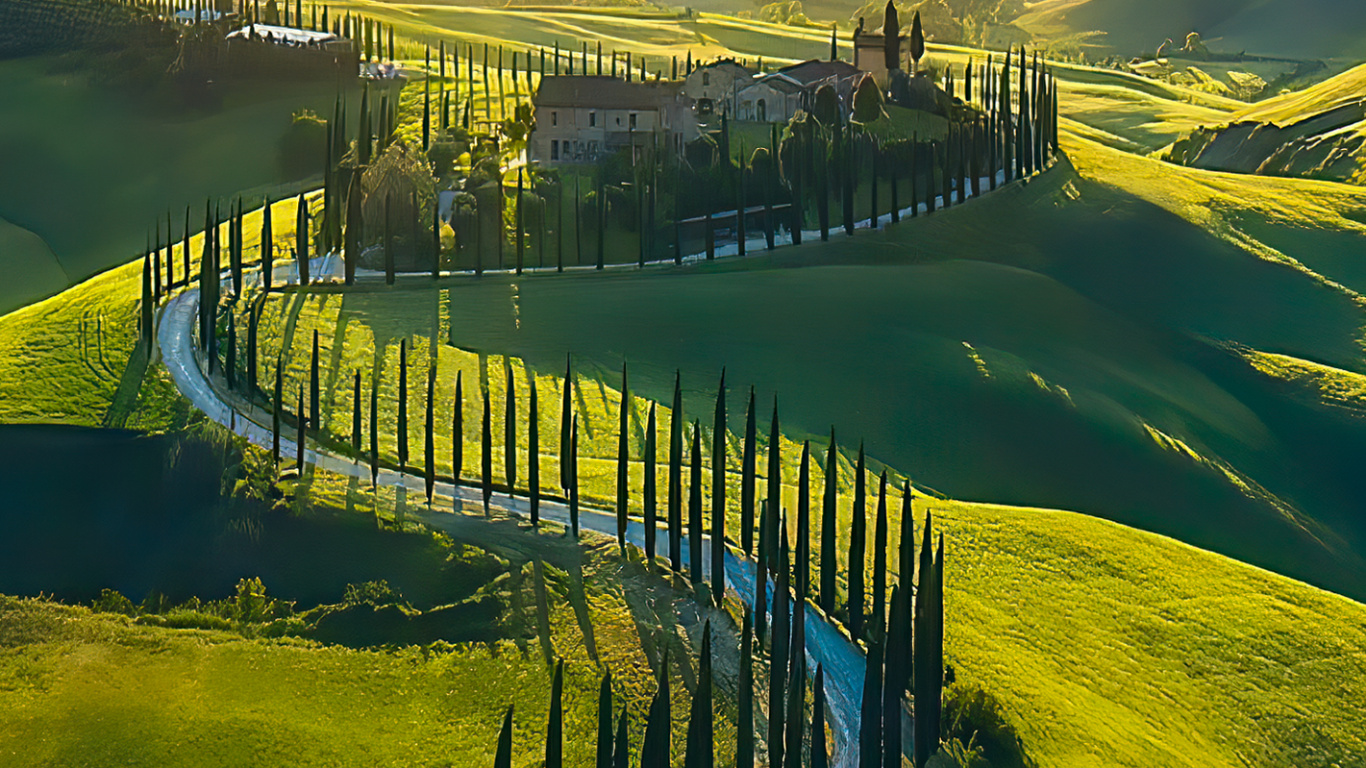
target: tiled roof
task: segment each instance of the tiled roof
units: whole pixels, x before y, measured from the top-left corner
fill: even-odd
[[[851,64],[843,61],[808,60],[779,70],[779,73],[803,85],[807,85],[834,77],[841,80],[857,75],[860,71]]]
[[[674,100],[680,93],[679,84],[664,82],[629,82],[606,76],[573,76],[547,76],[542,79],[534,99],[536,106],[584,107],[604,109],[653,109]]]

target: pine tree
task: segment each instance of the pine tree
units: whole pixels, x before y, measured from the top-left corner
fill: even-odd
[[[527,381],[529,390],[528,439],[528,486],[530,501],[530,514],[533,526],[538,525],[540,509],[540,492],[539,413],[538,396],[534,372],[527,370]]]
[[[408,416],[407,409],[408,401],[407,378],[407,354],[406,339],[401,339],[400,350],[397,413],[397,448],[400,473],[406,472],[409,457],[408,446]]]
[[[683,406],[681,390],[681,371],[676,370],[675,386],[670,417],[670,444],[668,490],[668,526],[670,534],[669,555],[672,567],[677,573],[682,571],[681,549],[682,527],[682,474],[683,452]]]
[[[309,413],[311,417],[313,430],[315,435],[319,434],[321,427],[320,398],[320,379],[319,364],[320,360],[319,337],[319,331],[314,329],[312,337],[312,351],[310,365],[309,400]]]
[[[864,576],[866,537],[866,501],[865,458],[864,448],[861,442],[855,472],[855,487],[850,534],[848,577],[848,627],[853,638],[858,639],[863,633],[864,595]]]
[[[489,505],[492,493],[492,458],[491,435],[491,396],[487,389],[482,393],[483,407],[481,442],[481,469],[482,501],[486,516],[489,511]]]
[[[742,620],[739,677],[737,695],[738,718],[737,727],[736,768],[753,768],[755,747],[754,738],[753,679],[753,624],[751,615],[747,608]],[[759,590],[764,586],[760,581]]]
[[[820,607],[828,614],[832,614],[836,604],[836,589],[838,565],[836,536],[837,522],[837,499],[838,455],[834,429],[832,425],[824,471],[823,506],[822,510],[821,537]]]
[[[435,432],[434,409],[436,373],[435,364],[428,367],[425,418],[424,449],[424,472],[425,490],[428,506],[432,503],[436,476],[435,471]]]
[[[509,360],[504,357],[504,370],[506,386],[504,401],[504,442],[505,470],[508,494],[513,493],[517,487],[518,471],[518,452],[516,438],[516,385],[514,372]]]
[[[874,636],[881,634],[886,620],[885,605],[888,529],[887,510],[887,474],[885,468],[880,477],[880,484],[874,536],[874,554],[872,596],[872,625],[868,634]]]
[[[378,445],[379,441],[378,420],[378,395],[380,384],[380,372],[378,368],[373,371],[370,395],[369,432],[370,458],[370,465],[372,481],[372,487],[377,485],[379,466],[379,458]]]
[[[459,486],[463,469],[463,390],[462,371],[457,371],[453,408],[452,427],[452,472],[451,476],[454,484]]]
[[[560,427],[560,487],[567,490],[569,483],[568,469],[570,462],[569,447],[570,439],[570,424],[572,416],[572,373],[569,355],[567,353],[565,374],[561,394]]]
[[[689,519],[690,581],[694,584],[700,583],[703,579],[702,541],[703,537],[702,502],[702,483],[700,433],[699,421],[694,420],[692,427],[692,444],[689,483]]]
[[[596,768],[612,768],[613,746],[613,734],[612,721],[613,699],[611,684],[611,673],[609,668],[604,675],[600,685],[598,707],[598,726],[596,752]]]
[[[630,398],[627,375],[627,365],[623,361],[622,370],[622,382],[620,395],[615,505],[617,541],[620,549],[624,554],[626,546],[626,538],[629,483],[629,423],[632,403]]]
[[[657,423],[656,416],[656,404],[651,401],[649,410],[644,444],[643,513],[646,562],[653,565],[656,553],[656,537],[657,531],[656,508],[657,504],[656,493],[656,457],[657,453],[656,440]]]
[[[563,717],[562,700],[563,678],[563,660],[557,660],[552,683],[551,702],[548,716],[544,768],[563,768]]]
[[[494,768],[512,768],[513,707],[509,706],[504,718],[497,744],[494,762]]]
[[[742,463],[741,500],[741,548],[747,556],[753,553],[753,531],[755,523],[755,496],[757,452],[756,435],[755,389],[751,386],[747,408]]]
[[[727,427],[726,422],[725,371],[723,367],[715,403],[713,430],[712,465],[712,516],[710,541],[712,560],[712,597],[715,604],[720,605],[724,596],[725,580],[724,562],[725,546],[725,483]]]
[[[353,453],[357,461],[359,460],[362,442],[362,409],[361,398],[362,394],[360,370],[355,370],[353,380],[353,414],[351,437],[351,445]]]

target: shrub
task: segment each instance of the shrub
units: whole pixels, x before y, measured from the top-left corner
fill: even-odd
[[[93,601],[92,607],[96,612],[111,613],[116,613],[131,617],[137,616],[137,608],[127,597],[115,590],[103,589],[97,599]]]
[[[299,179],[323,172],[325,161],[325,146],[327,134],[327,123],[310,110],[305,109],[295,113],[290,126],[279,140],[277,162],[282,173],[289,179]]]
[[[942,738],[946,746],[945,752],[951,757],[968,761],[959,763],[966,768],[985,764],[997,768],[1034,768],[1034,763],[1027,754],[1018,734],[1006,718],[1002,707],[997,699],[979,686],[967,687],[954,684],[947,689],[944,701]]]

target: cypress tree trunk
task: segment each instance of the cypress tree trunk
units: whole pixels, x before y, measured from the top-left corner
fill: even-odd
[[[351,435],[351,447],[356,461],[359,461],[361,448],[362,436],[361,371],[355,370],[353,380],[353,415]]]
[[[740,537],[742,549],[747,556],[753,554],[753,531],[755,523],[756,467],[757,460],[755,398],[755,389],[751,386],[747,408],[742,460]]]
[[[796,565],[794,579],[797,601],[803,601],[808,596],[810,547],[809,534],[809,523],[810,507],[809,496],[810,474],[810,456],[809,441],[804,441],[800,462],[798,489],[798,523],[796,545],[794,553],[794,561]]]
[[[848,626],[851,636],[856,639],[863,636],[864,592],[864,573],[866,541],[866,501],[865,456],[863,444],[861,442],[855,472],[855,487],[850,534],[848,577]]]
[[[551,700],[547,724],[547,730],[544,768],[563,768],[563,719],[562,700],[563,678],[563,661],[559,660],[556,664],[552,685]]]
[[[668,488],[668,527],[670,532],[669,555],[672,567],[677,573],[682,571],[681,545],[682,531],[682,473],[683,451],[683,407],[681,391],[681,372],[676,370],[675,386],[670,417],[670,446]]]
[[[313,431],[315,435],[319,433],[321,426],[320,399],[319,350],[319,330],[314,329],[312,337],[312,351],[310,367],[309,398],[309,413],[311,417]]]
[[[821,538],[820,607],[828,614],[832,614],[837,603],[836,590],[838,564],[836,536],[837,522],[837,503],[838,453],[834,429],[832,425],[824,471],[822,521],[821,526]]]
[[[507,483],[507,490],[510,495],[514,493],[517,486],[518,474],[516,432],[516,393],[515,374],[508,359],[504,357],[504,371],[506,385],[504,403],[504,439],[505,471]]]
[[[882,732],[882,663],[884,654],[882,640],[878,637],[868,645],[865,661],[865,673],[860,714],[859,745],[859,768],[882,768],[883,739]],[[900,766],[899,761],[893,765]]]
[[[278,473],[281,456],[281,411],[283,407],[283,382],[282,378],[283,360],[277,357],[274,388],[272,402],[272,456],[273,466]]]
[[[400,352],[397,411],[398,411],[397,438],[397,445],[400,473],[406,472],[408,461],[408,418],[407,407],[408,403],[407,382],[407,356],[406,339],[401,339]]]
[[[615,504],[617,540],[620,549],[624,554],[626,545],[627,514],[629,495],[629,425],[631,406],[627,374],[627,365],[623,361],[622,372],[622,383],[620,396]]]
[[[596,768],[612,768],[613,746],[613,737],[612,718],[613,700],[611,684],[611,673],[609,668],[603,676],[600,686],[598,703],[596,761]]]
[[[825,703],[823,666],[818,664],[813,685],[813,697],[810,744],[810,768],[828,768],[829,762],[825,736],[826,725],[825,718]]]
[[[528,457],[528,487],[530,499],[530,514],[533,526],[539,525],[540,492],[539,415],[538,397],[534,372],[528,370],[527,377],[529,392]]]
[[[462,371],[457,371],[453,408],[452,435],[452,479],[455,486],[460,484],[463,467],[463,392]]]
[[[481,441],[481,472],[482,502],[486,516],[489,511],[489,504],[492,493],[492,458],[491,435],[491,393],[486,389],[482,394],[483,405]]]
[[[703,579],[702,539],[703,535],[702,506],[701,489],[702,483],[700,436],[700,425],[695,419],[692,430],[692,444],[689,483],[689,519],[690,581],[694,584],[700,583]]]
[[[790,571],[787,523],[785,514],[780,523],[778,556],[775,564],[777,575],[774,593],[770,647],[770,678],[767,743],[769,754],[768,766],[774,767],[783,765],[784,741],[784,707],[786,702],[785,685],[787,678],[788,661],[790,582]]]
[[[436,475],[435,470],[435,457],[434,434],[435,430],[434,413],[434,408],[436,369],[434,365],[428,368],[425,417],[424,448],[424,472],[425,490],[428,506],[432,503]]]
[[[512,768],[513,709],[510,705],[507,711],[501,729],[497,744],[494,762],[494,768]]]
[[[372,487],[376,487],[379,467],[378,438],[378,394],[380,383],[380,372],[377,367],[373,373],[370,397],[369,441],[370,445],[370,464],[372,480]]]
[[[656,412],[656,404],[651,401],[648,417],[644,448],[643,509],[645,532],[645,547],[647,563],[653,565],[656,553],[656,536],[657,532],[656,511],[656,433],[657,429]]]
[[[875,526],[873,550],[874,554],[872,594],[872,625],[867,633],[871,637],[880,636],[883,632],[886,619],[885,606],[888,531],[887,508],[887,480],[886,469],[880,475],[880,484]]]
[[[560,486],[567,491],[569,484],[568,468],[570,464],[569,446],[570,442],[570,426],[572,410],[572,373],[569,355],[566,353],[566,367],[562,390],[560,417],[560,437],[559,441],[560,461]]]
[[[769,521],[767,538],[761,537],[760,548],[767,551],[770,573],[776,563],[777,547],[777,528],[776,523],[783,514],[781,496],[782,480],[781,473],[781,441],[778,404],[778,398],[775,392],[768,442],[768,459],[766,509]]]
[[[724,596],[725,580],[724,564],[725,542],[725,500],[726,496],[725,481],[727,428],[726,421],[725,372],[723,367],[715,404],[713,431],[712,462],[712,512],[711,535],[712,592],[713,602],[719,606]]]
[[[577,539],[579,528],[579,499],[578,476],[578,432],[577,415],[571,421],[570,454],[570,472],[569,499],[571,526],[572,535]]]
[[[753,672],[752,668],[753,638],[752,618],[747,609],[742,618],[739,677],[737,695],[738,720],[737,725],[736,768],[754,768],[754,751]],[[761,589],[764,582],[758,582]]]

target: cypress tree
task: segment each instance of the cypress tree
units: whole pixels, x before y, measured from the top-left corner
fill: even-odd
[[[575,415],[571,422],[570,453],[570,469],[569,500],[571,524],[571,530],[574,537],[578,538],[579,521],[578,457],[578,429],[577,416]]]
[[[570,439],[570,426],[572,410],[572,373],[569,355],[566,353],[566,366],[561,395],[560,426],[560,438],[559,442],[560,458],[560,487],[567,490],[569,483],[568,469],[570,462],[569,447]]]
[[[363,217],[361,183],[362,174],[358,172],[353,173],[347,198],[346,230],[344,248],[344,280],[346,285],[353,285],[360,256],[363,237]]]
[[[626,545],[627,514],[629,483],[629,439],[628,434],[631,405],[627,375],[627,365],[623,361],[622,370],[622,382],[620,395],[615,505],[617,541],[620,549],[624,554]]]
[[[351,447],[356,460],[359,460],[362,441],[361,375],[359,370],[355,370],[353,380],[353,419],[351,435]]]
[[[523,270],[525,249],[525,234],[523,213],[524,209],[524,184],[522,171],[519,167],[517,179],[515,222],[516,229],[515,236],[516,249],[515,254],[515,270],[517,275],[521,275]]]
[[[625,706],[619,718],[613,760],[613,768],[629,768],[629,763],[628,722],[628,716]]]
[[[774,596],[770,645],[770,680],[768,722],[768,732],[769,766],[783,766],[785,690],[788,671],[788,645],[790,629],[789,608],[791,597],[789,552],[786,515],[782,515],[776,566],[777,575]]]
[[[283,407],[283,381],[282,377],[283,359],[278,356],[275,371],[275,379],[272,402],[272,455],[273,465],[278,473],[281,456],[281,411]]]
[[[395,264],[392,231],[392,194],[386,194],[384,213],[383,245],[385,274],[386,285],[393,285],[395,281]]]
[[[306,427],[307,421],[304,410],[304,389],[300,385],[298,395],[298,402],[296,414],[297,420],[296,465],[299,477],[302,481],[306,470],[305,458],[306,442]]]
[[[915,768],[922,768],[933,753],[938,739],[938,731],[931,732],[934,704],[931,700],[938,697],[939,685],[934,667],[933,638],[934,561],[932,512],[927,511],[920,554],[920,583],[916,595],[914,610],[914,635],[917,641],[914,650],[914,698],[917,716],[915,720],[914,761]],[[937,677],[942,678],[942,666]]]
[[[864,447],[861,442],[855,472],[855,487],[850,534],[848,592],[848,626],[851,636],[856,639],[863,635],[864,596],[864,573],[866,541],[866,501],[865,458]]]
[[[462,371],[457,371],[457,376],[453,406],[452,429],[452,479],[454,484],[459,485],[463,468],[463,390]]]
[[[613,735],[612,720],[613,700],[611,684],[611,674],[610,669],[603,676],[600,686],[598,706],[598,726],[595,768],[612,768],[613,746]]]
[[[491,435],[491,396],[488,390],[482,392],[483,407],[481,441],[481,472],[482,498],[485,514],[487,515],[492,492],[492,458]]]
[[[656,456],[657,452],[656,441],[657,422],[656,417],[656,403],[650,402],[645,438],[644,453],[643,504],[645,548],[647,563],[653,564],[656,553]]]
[[[804,441],[800,462],[798,492],[798,522],[796,546],[794,553],[794,559],[796,566],[794,579],[797,601],[803,601],[808,596],[809,580],[809,561],[810,555],[809,524],[810,506],[809,502],[810,464],[809,441]]]
[[[913,499],[909,480],[906,480],[903,488],[901,516],[899,533],[898,570],[898,582],[908,590],[914,581],[916,561],[915,542],[913,524]]]
[[[312,352],[310,366],[309,399],[309,413],[311,417],[313,431],[315,435],[319,433],[321,426],[320,400],[319,349],[319,330],[314,329],[312,337]]]
[[[505,470],[508,493],[513,493],[517,486],[518,469],[517,460],[518,456],[516,438],[516,392],[515,375],[509,360],[504,357],[504,370],[506,385],[506,389],[504,401],[504,438]]]
[[[879,637],[869,643],[865,659],[865,673],[860,713],[859,744],[859,768],[882,768],[882,684],[883,640]]]
[[[834,429],[832,425],[824,471],[823,503],[821,529],[821,538],[820,607],[828,614],[832,613],[836,605],[836,589],[838,564],[836,536],[837,520],[837,495],[838,455]]]
[[[685,764],[702,768],[712,768],[714,764],[713,675],[713,664],[711,656],[711,629],[710,620],[706,620],[700,649],[697,688],[694,694],[690,719],[690,726],[696,725],[696,757],[691,748],[685,759]]]
[[[784,764],[785,768],[804,768],[802,758],[802,749],[804,738],[803,716],[805,705],[805,659],[795,655],[791,662],[791,674],[788,681],[787,690],[788,695],[786,709],[787,722],[785,726]]]
[[[428,506],[432,503],[435,481],[435,455],[434,434],[435,430],[434,411],[436,372],[435,364],[428,367],[425,419],[424,450],[424,472],[425,490]]]
[[[778,398],[775,392],[768,443],[767,502],[767,512],[771,520],[767,539],[761,539],[760,548],[767,548],[771,570],[775,561],[777,536],[776,523],[781,513],[781,490],[782,486],[781,469],[781,441],[778,406]]]
[[[887,512],[887,477],[885,468],[881,474],[874,537],[874,553],[872,597],[872,624],[869,635],[874,636],[881,633],[886,619],[885,608],[888,527]]]
[[[751,616],[747,608],[742,618],[739,678],[737,696],[738,716],[737,729],[736,768],[754,768],[754,729],[752,657],[753,653],[753,624]],[[763,590],[763,582],[758,582],[758,590]]]
[[[151,269],[149,257],[145,254],[143,261],[140,307],[140,331],[141,339],[150,345],[152,338],[153,314],[153,303],[150,273]]]
[[[725,477],[727,429],[726,425],[725,372],[723,367],[715,403],[713,430],[712,469],[712,513],[711,536],[712,574],[712,596],[715,604],[720,605],[724,596],[725,577],[724,568],[725,538]]]
[[[425,153],[430,150],[431,114],[430,78],[424,76],[424,92],[423,109],[422,132],[422,151]]]
[[[302,191],[298,197],[296,217],[296,234],[295,243],[300,285],[306,285],[311,284],[308,228],[309,224],[309,214],[306,200]]]
[[[675,386],[670,417],[670,446],[668,488],[668,527],[670,532],[669,555],[673,569],[679,573],[682,569],[681,546],[682,529],[682,473],[683,451],[683,407],[681,389],[681,370],[676,370]]]
[[[373,372],[370,396],[369,433],[370,455],[370,464],[372,480],[372,487],[377,486],[377,480],[379,468],[379,461],[378,444],[379,440],[378,425],[378,394],[380,383],[380,372],[377,367]]]
[[[753,530],[755,522],[756,446],[755,389],[751,386],[747,408],[742,463],[741,502],[741,547],[747,556],[753,553]]]
[[[397,414],[397,447],[400,472],[406,472],[409,457],[408,446],[408,420],[407,407],[408,403],[407,376],[407,356],[406,339],[401,339],[400,350]]]
[[[225,372],[227,385],[230,391],[236,390],[236,330],[235,313],[230,307],[228,311],[227,334],[227,347],[225,355]]]
[[[829,768],[829,759],[826,747],[826,734],[824,681],[823,666],[818,663],[813,685],[813,696],[810,747],[810,768]]]
[[[563,719],[562,700],[563,678],[563,660],[557,660],[552,683],[551,702],[548,716],[544,768],[563,768]]]
[[[527,378],[529,393],[528,456],[528,487],[530,499],[530,513],[533,526],[538,525],[539,521],[540,494],[539,413],[538,397],[534,372],[527,370]]]
[[[248,309],[247,350],[246,372],[248,393],[254,395],[258,387],[258,330],[260,303]]]
[[[656,692],[651,702],[647,718],[647,724],[641,751],[641,766],[670,766],[671,708],[668,670],[669,664],[667,645],[662,656]]]
[[[902,584],[893,588],[891,599],[891,610],[883,653],[884,676],[882,698],[882,717],[883,763],[897,765],[901,764],[901,753],[902,733],[901,729],[902,695],[906,688],[908,673],[905,660],[909,656],[913,642],[908,617],[910,607],[911,591],[909,584]]]
[[[190,207],[186,205],[186,210],[183,230],[182,235],[182,248],[183,266],[185,285],[188,286],[191,280],[192,266],[192,258],[190,246]]]
[[[510,706],[505,715],[498,739],[494,763],[494,768],[512,768],[513,707]]]
[[[931,658],[928,666],[932,677],[927,683],[930,694],[930,709],[931,721],[926,727],[930,738],[931,755],[938,751],[942,717],[942,690],[944,666],[943,639],[944,631],[943,582],[944,558],[944,541],[942,531],[939,536],[934,565],[931,610]]]
[[[703,535],[702,506],[701,490],[702,484],[700,434],[700,424],[694,419],[692,431],[692,444],[689,486],[690,581],[695,584],[700,583],[703,578],[702,541]]]
[[[264,203],[262,225],[260,236],[260,256],[262,281],[264,292],[270,292],[273,276],[273,246],[272,223],[272,205],[268,196]]]

